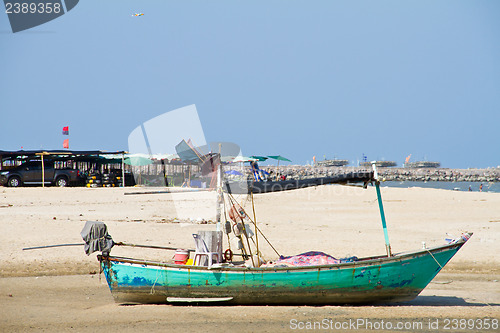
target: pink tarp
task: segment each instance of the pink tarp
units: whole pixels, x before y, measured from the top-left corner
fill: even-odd
[[[312,251],[293,256],[281,258],[275,262],[271,262],[263,265],[263,267],[286,266],[307,266],[324,265],[337,264],[341,261],[323,252]]]

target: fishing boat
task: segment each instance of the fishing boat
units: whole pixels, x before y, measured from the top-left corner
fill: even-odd
[[[104,246],[98,259],[112,294],[116,302],[129,304],[142,303],[171,303],[175,302],[188,303],[217,302],[232,304],[289,304],[312,305],[343,304],[365,304],[407,301],[416,297],[452,258],[471,236],[471,233],[465,233],[443,245],[414,251],[393,254],[390,247],[376,167],[373,164],[374,171],[369,179],[375,183],[387,251],[386,255],[362,258],[355,257],[324,264],[291,266],[281,264],[279,259],[275,265],[239,265],[229,260],[225,262],[204,265],[180,264],[112,256],[109,252],[112,246]],[[95,239],[106,239],[106,232],[95,234]]]
[[[158,303],[181,302],[224,302],[235,304],[363,304],[412,300],[422,291],[464,244],[465,239],[456,243],[412,252],[396,254],[390,257],[385,256],[362,258],[350,263],[302,267],[277,267],[273,268],[213,267],[180,265],[100,255],[99,259],[113,297],[117,303]]]

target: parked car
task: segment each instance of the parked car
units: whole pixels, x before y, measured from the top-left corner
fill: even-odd
[[[41,161],[28,161],[17,167],[4,171],[0,171],[0,185],[14,187],[32,184],[42,184],[42,166]],[[65,168],[60,169],[55,167],[54,162],[48,161],[44,163],[44,180],[45,184],[63,187],[76,184],[81,182],[79,170],[75,169]]]

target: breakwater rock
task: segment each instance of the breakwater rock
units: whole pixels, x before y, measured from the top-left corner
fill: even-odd
[[[476,182],[500,182],[500,168],[472,169],[427,168],[378,168],[379,176],[386,181],[447,181],[451,182],[455,181]],[[303,166],[291,165],[293,166],[267,167],[263,167],[266,171],[270,172],[272,176],[277,174],[284,175],[289,179],[301,179],[319,177],[334,176],[351,172],[370,171],[372,168],[362,167],[332,167],[310,166]]]

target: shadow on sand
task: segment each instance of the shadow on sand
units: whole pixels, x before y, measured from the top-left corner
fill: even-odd
[[[409,306],[456,306],[479,307],[496,306],[500,306],[500,304],[493,303],[473,302],[469,302],[462,298],[453,296],[417,296],[414,300],[406,302],[385,304],[386,305]]]

